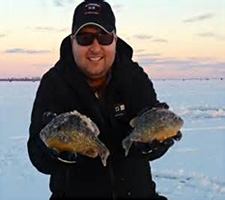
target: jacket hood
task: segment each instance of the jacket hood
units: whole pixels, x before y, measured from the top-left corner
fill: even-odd
[[[119,59],[126,59],[131,60],[133,55],[133,50],[130,45],[128,45],[125,41],[118,37],[117,39],[116,54],[116,58]],[[68,35],[68,36],[64,38],[61,44],[60,51],[60,59],[64,60],[65,59],[73,59],[72,49],[70,39],[70,35]]]

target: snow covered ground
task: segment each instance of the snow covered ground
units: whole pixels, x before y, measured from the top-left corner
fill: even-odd
[[[182,130],[183,136],[182,140],[173,146],[164,157],[152,162],[152,168],[154,179],[157,184],[157,190],[161,193],[165,195],[171,200],[225,200],[225,80],[155,80],[154,84],[160,100],[165,101],[169,104],[171,109],[183,117],[185,124]],[[49,176],[39,173],[31,164],[28,158],[26,144],[28,137],[28,131],[30,119],[30,114],[36,90],[38,86],[39,82],[0,82],[0,133],[1,137],[0,144],[0,200],[44,200],[49,198],[50,193],[48,187]]]

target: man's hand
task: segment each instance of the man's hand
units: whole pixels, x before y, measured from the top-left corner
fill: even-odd
[[[159,103],[157,103],[152,107],[156,108],[169,109],[169,105],[167,103],[163,102]]]
[[[137,143],[135,144],[136,148],[140,150],[143,153],[141,154],[147,155],[149,160],[151,161],[159,158],[163,156],[174,143],[174,139],[175,141],[179,141],[182,137],[182,134],[179,130],[178,133],[174,136],[165,140],[161,143],[155,140],[152,142],[147,144],[145,143]]]
[[[62,162],[72,164],[77,162],[77,154],[73,152],[67,151],[60,152],[56,149],[50,149],[49,147],[48,152],[49,154],[53,159],[58,160]]]
[[[71,163],[69,164],[76,163],[77,158],[77,154],[69,151],[58,152],[60,151],[56,149],[50,149],[49,147],[48,151],[49,155],[54,159],[58,160],[65,163]],[[55,113],[49,112],[45,112],[42,117],[42,123],[45,125],[47,125],[51,120],[57,116],[57,114]]]

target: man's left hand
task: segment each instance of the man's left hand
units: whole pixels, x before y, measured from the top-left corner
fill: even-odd
[[[151,161],[159,158],[163,156],[174,143],[174,139],[175,141],[179,141],[182,137],[182,134],[179,130],[178,133],[174,136],[163,141],[164,142],[159,142],[155,140],[152,142],[147,144],[145,143],[137,143],[135,144],[136,148],[137,148],[142,151],[142,154],[147,155],[149,160]]]

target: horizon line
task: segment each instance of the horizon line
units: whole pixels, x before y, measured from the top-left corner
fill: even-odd
[[[171,78],[167,77],[169,78],[151,78],[151,80],[163,80],[161,81],[170,80],[184,80],[182,81],[189,80],[225,80],[225,77],[189,77],[183,78],[185,77],[181,78],[183,77],[177,78]],[[40,81],[41,79],[41,77],[37,76],[35,77],[12,77],[4,78],[0,78],[0,81],[4,82],[5,80],[5,82],[10,81],[8,82],[17,81]]]

